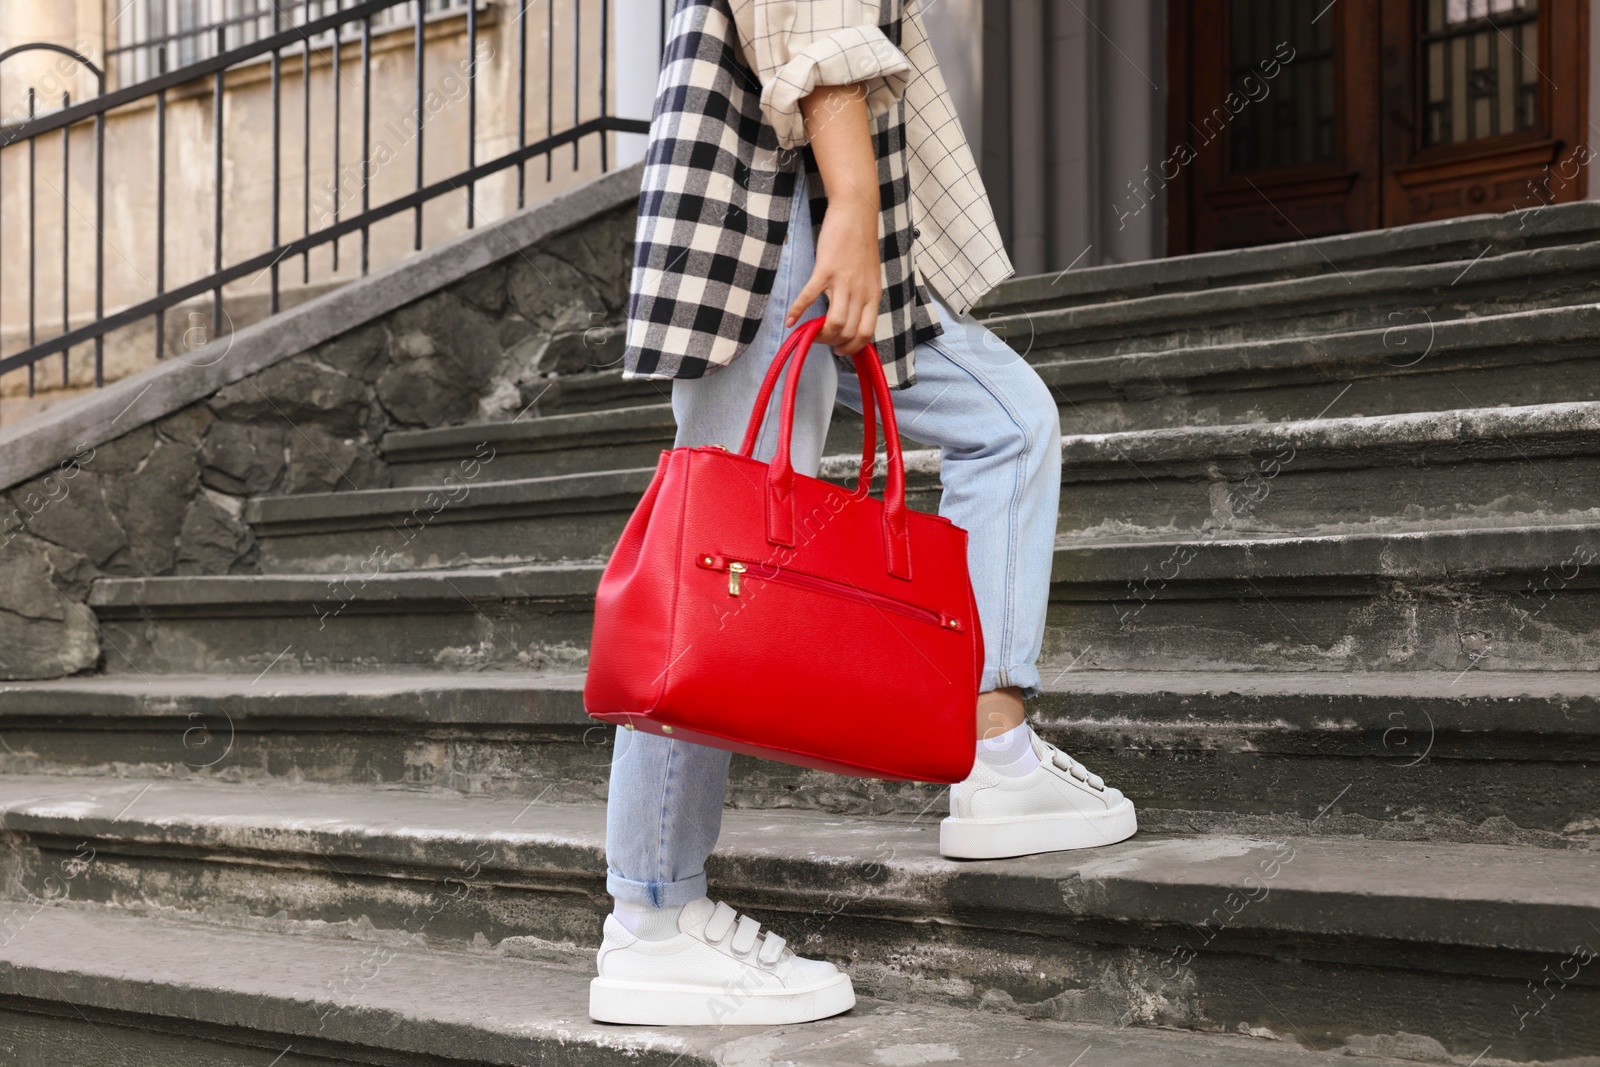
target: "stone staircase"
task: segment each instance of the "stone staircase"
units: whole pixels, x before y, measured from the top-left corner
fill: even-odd
[[[674,430],[662,388],[602,372],[557,377],[513,420],[387,433],[381,444],[393,487],[253,498],[243,512],[259,547],[247,573],[98,578],[89,595],[104,653],[98,674],[0,686],[0,786],[12,911],[0,949],[0,1043],[21,1063],[308,1064],[807,1063],[1265,1064],[1338,1062],[1600,1063],[1600,778],[1600,205],[1585,205],[1014,281],[980,311],[1055,389],[1068,437],[1038,729],[1136,799],[1143,830],[1127,843],[1091,852],[961,864],[937,857],[943,788],[847,779],[736,757],[712,892],[851,971],[863,1004],[853,1015],[812,1026],[716,1033],[595,1026],[583,1011],[604,897],[604,806],[612,732],[583,715],[580,687],[602,562]],[[914,506],[937,507],[937,456],[908,454]],[[848,479],[856,424],[839,417],[824,474]]]

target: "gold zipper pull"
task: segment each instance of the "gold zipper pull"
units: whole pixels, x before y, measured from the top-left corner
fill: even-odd
[[[741,576],[746,570],[745,564],[735,561],[728,564],[729,577],[729,595],[736,596],[741,596]]]

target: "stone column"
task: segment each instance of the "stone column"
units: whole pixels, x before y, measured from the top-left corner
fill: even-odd
[[[1078,0],[1068,5],[1039,0],[992,0],[983,6],[984,67],[982,112],[985,119],[983,170],[1010,253],[1021,275],[1160,257],[1165,249],[1165,196],[1155,167],[1164,156],[1165,0]]]
[[[651,116],[658,81],[665,15],[670,11],[670,3],[648,2],[644,0],[610,0],[613,4],[610,23],[614,26],[615,114],[620,117],[648,120]],[[644,134],[617,134],[617,166],[625,167],[644,158],[648,138]]]
[[[1160,257],[1165,254],[1165,198],[1157,163],[1168,155],[1162,148],[1165,120],[1166,82],[1164,4],[1157,0],[1118,0],[1099,4],[1099,28],[1103,32],[1099,52],[1100,122],[1096,146],[1100,196],[1095,208],[1099,240],[1096,263],[1127,262]]]
[[[1582,136],[1592,155],[1600,152],[1600,106],[1600,70],[1596,69],[1597,59],[1600,55],[1600,9],[1591,3],[1589,26],[1589,43],[1587,51],[1588,70],[1588,124]],[[1586,194],[1589,199],[1600,199],[1600,184],[1594,161],[1587,168],[1587,179]]]

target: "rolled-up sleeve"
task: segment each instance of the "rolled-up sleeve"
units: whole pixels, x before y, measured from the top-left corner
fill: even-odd
[[[781,147],[792,150],[810,140],[799,102],[820,85],[861,86],[872,118],[885,113],[900,100],[911,77],[911,66],[905,55],[885,36],[878,24],[880,4],[872,0],[734,0],[733,9],[747,57],[762,84],[761,105],[766,120],[775,128]]]

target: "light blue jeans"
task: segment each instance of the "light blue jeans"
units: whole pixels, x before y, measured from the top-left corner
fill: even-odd
[[[986,646],[981,691],[1013,686],[1034,697],[1042,681],[1035,662],[1041,650],[1054,546],[1060,479],[1060,428],[1057,407],[1048,389],[1030,365],[970,315],[958,316],[934,296],[943,334],[916,348],[914,386],[891,393],[902,436],[941,449],[941,513],[969,532],[969,567]],[[730,755],[727,751],[618,728],[611,769],[607,827],[608,892],[618,899],[660,907],[682,904],[707,894],[704,864],[719,836]],[[814,249],[803,172],[795,194],[791,226],[759,334],[734,362],[705,378],[674,380],[672,396],[679,446],[719,444],[734,450],[740,445],[756,392],[785,334],[783,316],[812,273]],[[853,373],[840,374],[835,360],[819,345],[804,362],[791,446],[795,471],[816,475],[835,400],[860,413],[860,386]],[[768,460],[775,452],[777,395],[756,443],[755,457]],[[825,297],[805,313],[801,321],[826,314]]]

